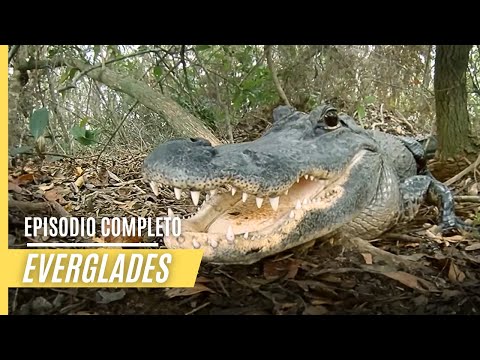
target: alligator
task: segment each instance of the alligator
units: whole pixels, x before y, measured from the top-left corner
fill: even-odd
[[[439,225],[445,234],[461,228],[461,222],[455,215],[453,193],[427,171],[425,152],[421,143],[412,138],[399,136],[375,130],[367,130],[359,126],[352,117],[328,105],[320,105],[307,114],[289,106],[279,106],[273,110],[273,123],[260,137],[253,141],[212,146],[209,141],[201,138],[188,138],[172,139],[161,144],[145,158],[142,170],[144,180],[150,183],[153,192],[157,195],[159,187],[172,186],[177,199],[188,193],[198,210],[192,217],[182,221],[182,234],[178,236],[166,236],[163,240],[166,247],[172,249],[203,249],[203,261],[220,264],[250,264],[311,241],[330,238],[334,235],[358,237],[365,240],[371,240],[390,230],[397,224],[413,220],[422,204],[435,204],[439,210]],[[206,199],[199,207],[200,199]],[[168,215],[174,215],[169,208]]]

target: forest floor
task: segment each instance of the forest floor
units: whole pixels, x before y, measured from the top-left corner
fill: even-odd
[[[201,264],[195,287],[182,289],[151,289],[133,288],[111,289],[87,288],[35,288],[9,289],[9,313],[15,314],[267,314],[478,314],[480,310],[480,240],[467,233],[444,237],[439,233],[436,221],[438,213],[435,207],[423,206],[415,221],[397,227],[372,243],[376,247],[404,257],[419,266],[402,268],[376,261],[374,254],[355,250],[333,242],[317,243],[310,247],[288,251],[249,266],[221,266],[209,264]],[[102,157],[102,168],[97,172],[94,157],[77,159],[63,159],[52,161],[23,156],[12,159],[9,169],[9,248],[24,248],[29,241],[54,241],[48,238],[25,238],[24,233],[24,217],[33,215],[113,217],[118,216],[164,216],[169,206],[178,217],[192,212],[191,200],[176,200],[171,189],[162,188],[157,198],[142,180],[139,172],[145,154],[124,151],[112,156]],[[455,195],[457,216],[468,222],[478,221],[480,212],[479,179],[480,173],[475,169],[461,176],[450,186]],[[415,129],[404,119],[377,113],[383,123],[371,119],[368,125],[401,135],[412,135]],[[265,124],[257,123],[237,128],[236,141],[243,141],[263,131]]]

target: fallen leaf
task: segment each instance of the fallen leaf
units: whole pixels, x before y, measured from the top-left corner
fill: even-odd
[[[80,188],[85,184],[85,180],[83,175],[79,177],[78,177],[76,181],[75,180],[75,185],[79,188]]]
[[[444,237],[444,241],[445,240],[449,242],[456,242],[465,241],[466,239],[461,235],[455,235],[448,237]]]
[[[34,180],[34,178],[33,174],[29,173],[21,175],[15,179],[14,178],[14,182],[18,185],[24,185],[30,183]]]
[[[411,248],[415,248],[420,246],[420,244],[418,243],[408,243],[404,245],[404,247]]]
[[[480,242],[476,242],[478,243],[475,243],[466,247],[465,249],[466,251],[470,251],[479,250],[480,248]]]
[[[470,195],[474,195],[472,196],[478,195],[478,185],[479,184],[475,183],[468,189],[467,193]]]
[[[80,176],[83,175],[84,171],[81,167],[76,167],[75,170],[75,174],[76,176]]]
[[[122,233],[122,229],[117,229],[111,224],[110,219],[107,219],[104,224],[104,232],[107,232],[108,229],[109,236],[104,237],[104,242],[107,243],[138,243],[142,241],[142,237],[137,235],[127,236],[128,235],[122,236],[123,235],[117,236],[115,236],[110,233]],[[121,226],[121,223],[118,225]],[[137,233],[139,232],[134,232]]]
[[[450,264],[448,273],[448,277],[450,281],[455,282],[463,282],[465,279],[465,273],[461,271],[457,265],[452,261],[450,261]]]
[[[215,293],[215,291],[200,283],[196,283],[193,288],[172,288],[165,290],[165,294],[168,298],[172,298],[182,296],[189,296],[206,291],[213,293]]]
[[[46,191],[52,189],[54,186],[54,184],[52,183],[48,184],[42,184],[38,186],[39,189],[43,191]]]
[[[265,279],[269,280],[273,280],[284,276],[288,279],[294,279],[298,271],[299,266],[299,262],[294,259],[290,259],[286,259],[279,261],[266,261],[264,264],[264,275]]]
[[[405,285],[413,289],[421,291],[433,291],[437,290],[435,285],[428,281],[408,273],[400,271],[394,272],[384,272],[383,274],[388,277],[392,279],[396,280]]]
[[[333,301],[329,299],[319,298],[314,298],[316,299],[311,299],[310,301],[312,305],[323,305],[325,304],[330,305],[334,303]]]
[[[328,311],[325,307],[320,305],[318,306],[313,306],[309,305],[311,306],[307,306],[305,310],[303,311],[303,315],[323,315],[327,313],[328,313]]]
[[[363,253],[360,255],[362,255],[364,259],[366,264],[368,265],[372,265],[373,263],[372,254],[368,253]]]
[[[107,171],[107,172],[109,176],[109,177],[118,182],[122,182],[122,180],[117,176],[113,173],[108,170]]]
[[[55,189],[51,189],[53,190],[46,191],[44,195],[47,200],[51,201],[55,201],[59,200],[61,196],[57,193]]]
[[[97,291],[96,296],[96,302],[100,304],[106,304],[123,299],[125,297],[126,293],[123,289],[120,290],[115,292],[111,292],[102,290]]]
[[[16,193],[22,193],[23,189],[19,186],[16,184],[12,182],[9,182],[8,185],[8,191],[14,191]]]

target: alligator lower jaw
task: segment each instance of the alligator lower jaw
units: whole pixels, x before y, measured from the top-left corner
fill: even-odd
[[[310,231],[299,231],[299,225],[307,215],[313,212],[326,212],[345,193],[343,187],[354,165],[362,159],[366,151],[361,151],[352,160],[343,172],[327,179],[318,180],[308,174],[300,179],[289,188],[286,194],[270,201],[270,205],[265,204],[254,196],[246,196],[239,191],[218,192],[208,198],[191,218],[182,221],[182,234],[177,237],[171,235],[164,238],[164,242],[167,248],[174,249],[204,249],[203,261],[215,263],[250,264],[267,256],[296,246],[329,233],[335,228],[330,224],[318,224],[318,228]],[[198,198],[194,196],[193,200],[198,202]],[[169,216],[173,215],[169,209]]]

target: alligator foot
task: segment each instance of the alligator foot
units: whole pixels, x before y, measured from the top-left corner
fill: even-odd
[[[455,216],[455,206],[453,193],[448,187],[441,182],[437,180],[430,174],[426,171],[426,175],[418,175],[407,178],[401,185],[401,192],[403,197],[404,207],[404,216],[409,220],[413,219],[419,208],[423,202],[437,206],[439,210],[439,224],[443,236],[449,236],[460,233],[463,231],[468,231],[469,227]]]

